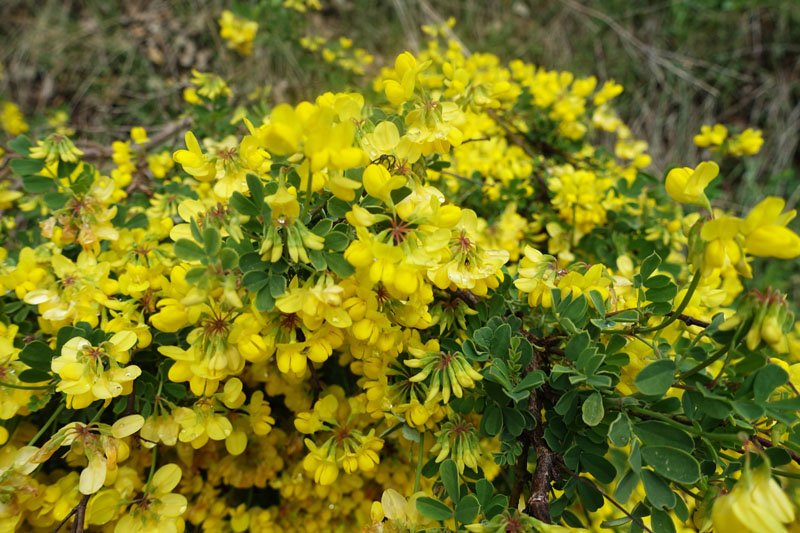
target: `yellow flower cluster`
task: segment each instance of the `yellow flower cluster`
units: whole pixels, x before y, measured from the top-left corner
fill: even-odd
[[[578,331],[563,304],[577,302],[603,318],[590,327],[619,341],[617,382],[605,374],[592,376],[610,391],[638,394],[637,373],[651,361],[668,358],[663,343],[693,347],[701,337],[678,317],[684,312],[703,322],[720,313],[727,319],[718,329],[737,332],[751,351],[764,344],[780,355],[799,346],[785,299],[775,291],[752,296],[749,306],[733,307],[753,257],[800,257],[800,238],[787,226],[794,216],[781,198],[767,197],[742,218],[713,209],[704,190],[720,171],[715,162],[674,169],[666,176],[666,195],[640,171],[649,164],[646,142],[636,139],[610,105],[623,87],[515,61],[507,66],[491,54],[467,54],[457,43],[434,41],[418,56],[405,51],[374,80],[375,102],[358,92],[324,93],[312,101],[275,105],[260,121],[250,112],[237,130],[196,127],[172,155],[140,126],[112,145],[108,165],[93,167],[64,132],[52,134],[21,153],[20,180],[31,197],[0,192],[0,205],[17,210],[39,233],[3,243],[0,271],[0,531],[53,528],[74,514],[102,531],[356,531],[395,531],[432,524],[416,507],[443,493],[425,469],[453,464],[456,478],[505,482],[499,474],[522,450],[508,450],[499,431],[488,433],[488,404],[499,396],[510,405],[495,410],[509,433],[542,424],[542,410],[524,418],[513,406],[526,405],[533,383],[510,383],[511,370],[536,377],[529,353],[497,332],[529,320],[529,348],[544,352],[539,335],[550,330]],[[713,520],[718,527],[758,527],[771,532],[794,520],[794,509],[774,480],[756,473],[716,501]],[[184,96],[194,114],[227,104],[232,91],[221,77],[196,71]],[[233,50],[249,55],[258,25],[225,11],[219,32]],[[347,70],[360,74],[369,57],[342,40],[328,58],[322,41],[304,44]],[[669,295],[681,308],[644,314],[640,330],[629,330],[620,316],[658,304],[658,292],[686,278],[692,282]],[[511,524],[562,530],[516,516],[517,502],[506,502],[497,530],[474,522],[471,531],[509,530]],[[674,268],[650,269],[645,292],[639,246],[656,248]],[[478,333],[500,308],[511,310],[480,349],[476,347]],[[711,220],[683,213],[668,199],[706,207]],[[729,148],[730,154],[753,152],[754,136],[745,132]],[[699,142],[721,147],[726,136],[711,128]],[[599,134],[612,133],[614,150],[600,148]],[[765,516],[766,499],[778,502],[779,514]],[[285,2],[295,9],[315,8],[315,2]],[[596,516],[611,520],[620,517],[607,507]],[[588,362],[563,359],[565,369]],[[575,393],[588,390],[576,379]]]
[[[716,124],[712,125],[702,125],[700,133],[694,136],[694,142],[698,147],[705,148],[735,157],[753,156],[759,152],[764,142],[761,130],[751,128],[747,128],[737,135],[729,137],[728,128],[722,124]]]
[[[364,49],[353,46],[353,41],[346,37],[340,37],[334,41],[330,41],[320,36],[314,36],[310,37],[303,37],[299,40],[299,44],[305,49],[320,56],[326,64],[334,65],[343,70],[358,75],[364,75],[367,68],[374,62],[374,56]]]
[[[221,14],[219,19],[220,35],[226,42],[227,46],[231,49],[244,56],[248,56],[252,54],[254,40],[258,30],[258,22],[234,15],[230,10],[224,10]]]

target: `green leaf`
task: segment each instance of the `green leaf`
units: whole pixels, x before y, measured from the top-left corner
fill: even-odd
[[[210,226],[204,229],[203,234],[203,239],[205,255],[209,257],[213,257],[217,255],[221,247],[221,236],[219,230]]]
[[[591,340],[589,334],[584,331],[578,335],[572,336],[565,347],[565,356],[576,362],[580,355],[589,345]]]
[[[645,293],[646,299],[654,303],[667,302],[671,301],[676,296],[678,288],[675,284],[671,284],[660,288],[648,289]]]
[[[653,509],[651,516],[652,530],[661,533],[675,533],[676,530],[671,515],[663,510],[657,509]]]
[[[613,315],[613,320],[616,322],[634,323],[639,321],[639,313],[634,309],[629,309]]]
[[[629,470],[618,483],[614,492],[614,497],[622,503],[626,503],[629,499],[633,491],[639,483],[639,477],[633,470]]]
[[[692,484],[698,481],[701,475],[699,462],[686,452],[675,448],[664,446],[645,446],[641,448],[643,460],[652,467],[659,474],[666,478],[679,483]]]
[[[261,180],[258,176],[251,174],[246,175],[246,180],[251,196],[251,201],[257,208],[261,202],[263,204],[264,196],[264,191],[263,184]]]
[[[269,282],[270,292],[272,296],[276,299],[283,295],[286,289],[286,278],[282,276],[278,275],[274,275],[269,278]]]
[[[8,147],[15,152],[23,156],[28,156],[30,149],[33,145],[32,141],[26,135],[21,135],[8,142]]]
[[[491,346],[489,346],[491,354],[501,359],[507,359],[512,331],[509,324],[503,324],[494,331],[492,338]]]
[[[753,421],[764,416],[765,411],[763,407],[751,401],[742,400],[740,401],[735,401],[732,405],[737,414],[738,414],[748,421]]]
[[[598,392],[593,392],[584,402],[582,406],[582,419],[588,426],[593,427],[599,424],[603,419],[605,413],[601,394]]]
[[[318,221],[312,229],[311,227],[311,232],[319,236],[323,237],[330,232],[333,224],[331,220],[326,218]]]
[[[334,197],[327,201],[327,212],[332,216],[338,219],[344,217],[346,213],[350,210],[350,205],[349,203]]]
[[[783,369],[777,365],[770,363],[759,370],[755,375],[753,385],[754,397],[757,402],[764,402],[768,400],[772,392],[778,387],[783,385],[788,381],[789,377],[788,373]]]
[[[641,478],[643,482],[647,498],[654,507],[658,509],[672,509],[676,504],[677,497],[666,482],[658,475],[648,470],[642,470],[641,474]]]
[[[493,403],[488,405],[487,405],[483,416],[481,420],[481,430],[489,436],[494,436],[500,433],[503,427],[503,417],[501,411]]]
[[[40,194],[46,192],[56,190],[56,185],[53,179],[51,178],[35,175],[31,175],[23,177],[23,188],[26,192],[34,194]]]
[[[242,278],[242,284],[251,292],[257,292],[262,288],[268,285],[272,278],[264,271],[249,271]]]
[[[526,391],[541,386],[546,381],[546,376],[544,372],[540,370],[536,370],[529,373],[521,380],[517,384],[514,389],[516,391]]]
[[[255,300],[256,308],[260,311],[268,311],[272,309],[275,304],[275,300],[272,296],[269,287],[264,286],[261,290],[259,290],[256,296],[256,302]]]
[[[31,368],[45,371],[49,371],[51,367],[51,360],[56,354],[47,344],[41,341],[34,341],[27,344],[21,351],[19,355],[19,359]]]
[[[200,266],[201,267],[190,268],[186,273],[184,278],[187,283],[191,285],[203,285],[204,287],[204,282],[207,278],[208,271],[207,268]]]
[[[675,371],[675,364],[673,360],[665,359],[653,362],[640,371],[635,378],[635,384],[639,391],[646,395],[653,396],[663,396],[672,385]]]
[[[249,216],[258,216],[261,212],[258,206],[249,198],[237,191],[234,191],[229,201],[230,206],[241,214]]]
[[[267,266],[262,260],[260,256],[257,252],[249,252],[242,255],[239,259],[239,268],[244,272],[256,270],[262,270]]]
[[[611,424],[609,427],[608,438],[616,447],[622,447],[628,444],[631,436],[631,423],[626,414],[620,412],[615,420]]]
[[[651,277],[643,282],[644,286],[649,289],[655,289],[667,287],[672,281],[670,277],[665,275],[657,275]]]
[[[472,494],[468,494],[457,503],[456,507],[455,516],[456,520],[465,524],[470,524],[477,516],[480,509],[480,504],[477,497]]]
[[[329,249],[339,252],[344,251],[347,247],[349,243],[348,237],[343,233],[333,231],[325,235],[325,246]]]
[[[235,250],[229,247],[224,247],[226,248],[222,248],[218,256],[220,261],[220,264],[224,270],[231,270],[237,265],[238,259],[238,255]]]
[[[583,452],[580,457],[580,461],[584,468],[598,481],[605,484],[609,484],[616,478],[617,474],[616,470],[611,462],[599,455]]]
[[[503,408],[502,410],[504,423],[509,433],[515,437],[519,437],[525,429],[526,424],[526,420],[519,410],[508,408]]]
[[[19,373],[18,378],[21,382],[32,383],[47,382],[52,380],[52,376],[49,372],[38,369],[26,369]]]
[[[559,309],[560,318],[568,320],[574,323],[579,322],[585,317],[588,310],[588,302],[585,296],[579,295],[576,299],[569,303],[563,310]]]
[[[646,279],[650,277],[655,271],[661,263],[661,259],[658,254],[654,252],[643,261],[640,270],[640,274],[642,279]]]
[[[494,493],[494,489],[490,481],[489,481],[484,478],[480,478],[475,484],[475,492],[479,501],[481,506],[487,507]]]
[[[39,173],[44,167],[44,160],[23,158],[25,159],[15,159],[11,160],[10,165],[13,173],[21,177],[26,177]]]
[[[446,505],[438,500],[428,497],[419,497],[416,502],[417,511],[423,515],[434,520],[443,521],[449,519],[453,516],[453,511]]]
[[[409,441],[418,443],[420,440],[420,433],[416,429],[412,428],[405,423],[401,429],[401,433],[404,438]],[[426,477],[431,477],[435,475],[435,466],[435,462],[432,461],[432,467],[434,469],[429,475],[425,473]]]
[[[324,253],[318,250],[308,250],[308,255],[312,265],[316,270],[322,271],[327,269],[327,262],[326,257]]]
[[[439,471],[440,479],[450,499],[457,505],[459,501],[460,497],[457,466],[452,459],[447,459],[440,464]]]
[[[606,313],[605,304],[602,296],[599,292],[595,290],[591,290],[589,293],[589,297],[595,310],[601,315],[599,316],[605,317]]]
[[[491,328],[485,326],[476,330],[473,334],[473,338],[476,344],[484,348],[490,348],[492,341],[492,332]]]
[[[44,194],[43,199],[48,208],[54,211],[61,209],[66,203],[69,198],[69,196],[65,194],[57,192],[48,192]]]
[[[602,494],[593,483],[579,482],[575,485],[581,502],[588,512],[593,512],[601,508],[605,502]]]
[[[682,450],[692,450],[694,447],[694,442],[692,437],[688,433],[666,423],[656,420],[638,421],[634,426],[634,431],[644,444],[650,446],[667,446]]]
[[[324,255],[328,268],[334,273],[341,278],[346,278],[353,274],[355,271],[354,267],[347,262],[343,255],[339,253],[328,253]]]
[[[182,238],[177,240],[174,246],[174,254],[180,259],[188,261],[198,261],[205,258],[205,253],[201,247],[196,243],[188,239]]]

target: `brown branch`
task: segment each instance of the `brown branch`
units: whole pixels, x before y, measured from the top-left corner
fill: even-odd
[[[72,530],[75,533],[83,533],[84,529],[86,508],[90,497],[89,495],[84,495],[81,499],[79,503],[76,508],[76,515]]]
[[[526,439],[529,439],[529,446],[533,447],[536,453],[536,467],[532,478],[531,489],[531,494],[527,501],[525,512],[543,522],[551,523],[549,500],[549,494],[551,487],[551,483],[559,477],[559,467],[564,464],[562,458],[550,449],[544,437],[544,431],[542,414],[543,404],[540,394],[543,390],[533,389],[529,398],[528,408],[535,420],[535,427],[526,434]],[[529,373],[548,366],[543,353],[537,351],[528,369]],[[527,465],[527,455],[525,459]]]
[[[681,321],[688,326],[698,326],[702,328],[706,328],[710,326],[710,323],[705,321],[700,320],[688,315],[682,314],[678,314],[677,319]],[[668,313],[669,316],[672,316],[673,313]]]
[[[755,435],[754,437],[761,446],[765,448],[772,448],[778,446],[770,440],[766,438],[761,436]],[[795,463],[800,464],[800,455],[792,450],[782,447],[790,456]]]
[[[53,532],[56,533],[75,515],[75,520],[71,529],[73,533],[77,532],[80,533],[84,532],[85,513],[87,504],[90,497],[89,495],[83,495],[80,501],[69,513],[62,521],[57,524]]]
[[[458,289],[453,293],[453,297],[461,300],[468,305],[474,308],[476,306],[480,303],[480,299],[475,295],[469,291],[464,289]]]
[[[188,116],[180,120],[166,124],[154,135],[150,139],[143,147],[148,149],[157,146],[176,134],[185,129],[192,123],[192,119]],[[113,152],[112,148],[109,146],[100,145],[96,143],[83,143],[78,146],[83,152],[84,159],[102,159],[110,157]]]

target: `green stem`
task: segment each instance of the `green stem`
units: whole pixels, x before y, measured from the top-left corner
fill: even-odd
[[[731,348],[730,343],[720,348],[720,349],[705,360],[699,363],[684,373],[680,374],[679,379],[683,380],[698,373],[718,360],[726,354]]]
[[[788,478],[795,479],[800,479],[800,473],[796,473],[790,472],[774,469],[772,469],[772,473],[775,475]]]
[[[383,439],[387,437],[393,433],[397,430],[401,428],[404,424],[401,422],[397,424],[393,426],[392,426],[379,435],[379,438]]]
[[[98,411],[93,417],[89,423],[91,424],[97,422],[100,418],[105,410],[106,406],[102,407],[98,410]]]
[[[700,430],[686,425],[675,420],[668,416],[661,413],[637,406],[632,406],[629,411],[662,421],[676,428],[696,436],[718,441],[741,443],[739,437],[735,435],[717,434]]]
[[[157,462],[157,445],[152,448],[152,460],[146,485],[148,487],[154,475]]]
[[[42,437],[49,427],[57,418],[65,408],[65,404],[60,404],[50,417],[44,424],[41,428],[28,443],[28,447],[34,445],[38,439]]]
[[[420,432],[419,448],[417,460],[415,479],[414,490],[415,493],[420,490],[421,475],[422,471],[424,446],[425,434],[424,432]]]
[[[50,384],[42,386],[30,386],[18,385],[0,381],[0,387],[15,389],[24,390],[44,390],[49,388],[53,385]]]
[[[634,328],[635,333],[651,333],[662,329],[668,326],[679,318],[679,317],[688,306],[691,299],[698,286],[702,276],[699,267],[695,272],[685,295],[681,302],[671,315],[656,326],[641,328]]]

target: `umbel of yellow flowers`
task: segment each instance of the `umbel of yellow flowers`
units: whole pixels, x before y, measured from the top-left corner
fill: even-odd
[[[787,532],[786,524],[792,523],[795,518],[795,510],[789,498],[775,479],[770,475],[769,463],[765,464],[754,470],[746,468],[741,478],[730,492],[719,497],[713,506],[712,515],[714,530],[720,533],[727,532],[777,533]]]

